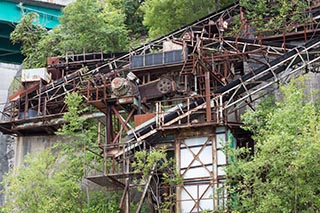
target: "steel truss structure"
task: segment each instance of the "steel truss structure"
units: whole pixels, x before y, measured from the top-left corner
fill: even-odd
[[[240,129],[241,123],[239,116],[245,107],[254,108],[255,101],[276,89],[279,83],[287,82],[290,78],[309,72],[318,72],[320,59],[320,42],[317,18],[308,23],[283,30],[278,35],[266,36],[261,32],[249,32],[249,23],[245,22],[241,23],[242,35],[235,37],[228,36],[227,24],[231,24],[235,17],[244,15],[238,2],[232,5],[127,53],[109,54],[89,54],[49,58],[48,63],[48,70],[54,77],[48,85],[40,82],[17,93],[3,112],[4,120],[0,124],[0,131],[9,134],[24,135],[53,134],[64,121],[61,116],[68,109],[63,101],[66,94],[75,91],[83,95],[85,101],[98,111],[84,117],[99,118],[97,146],[87,148],[88,152],[94,155],[95,161],[87,163],[86,175],[87,179],[111,190],[122,190],[122,197],[119,206],[125,213],[130,211],[130,194],[139,186],[132,180],[142,177],[141,173],[133,171],[132,164],[136,152],[165,146],[175,160],[175,168],[182,179],[182,183],[173,187],[168,186],[161,180],[163,173],[174,174],[173,167],[161,171],[154,167],[142,186],[142,191],[138,200],[138,208],[136,212],[139,212],[148,194],[151,202],[158,210],[166,198],[163,194],[168,194],[171,202],[176,204],[171,206],[170,212],[200,212],[206,209],[219,210],[227,208],[226,201],[228,194],[224,186],[225,174],[223,169],[228,163],[228,157],[223,153],[221,144],[231,139],[236,147],[251,142],[250,134]],[[36,111],[36,116],[28,117],[29,108]],[[318,14],[318,8],[314,8],[310,14]]]

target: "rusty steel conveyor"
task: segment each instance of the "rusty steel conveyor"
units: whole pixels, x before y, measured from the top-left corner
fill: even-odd
[[[277,82],[283,78],[293,74],[305,68],[310,68],[310,66],[316,62],[320,62],[319,49],[320,51],[320,37],[316,37],[308,42],[303,46],[295,48],[272,61],[267,65],[263,65],[252,72],[246,74],[238,79],[231,82],[225,86],[218,89],[214,92],[215,97],[211,101],[211,106],[216,110],[223,106],[214,105],[214,103],[220,102],[216,99],[222,98],[222,102],[229,101],[228,106],[233,106],[232,102],[237,103],[237,96],[245,94],[240,98],[248,97],[259,91],[257,87],[263,83],[267,83],[269,86]],[[189,106],[185,106],[181,109],[170,112],[164,115],[164,125],[168,126],[182,119],[200,109],[205,109],[206,105],[206,100],[202,98],[196,98]],[[131,148],[138,146],[142,140],[144,140],[158,133],[156,120],[154,118],[152,122],[149,121],[147,125],[131,131],[128,136],[129,141],[138,141],[133,147],[132,145]],[[235,100],[230,101],[230,97]],[[186,108],[190,111],[185,112]],[[251,90],[250,94],[247,93]]]

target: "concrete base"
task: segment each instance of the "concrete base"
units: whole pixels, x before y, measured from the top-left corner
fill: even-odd
[[[54,144],[59,141],[63,141],[63,137],[61,136],[55,135],[52,135],[48,136],[31,136],[17,137],[16,140],[17,140],[15,149],[14,166],[14,167],[18,167],[23,164],[24,159],[27,154],[35,155],[36,154],[45,149],[50,147]]]

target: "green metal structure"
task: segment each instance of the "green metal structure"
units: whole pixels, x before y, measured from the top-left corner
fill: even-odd
[[[39,23],[48,29],[51,29],[59,24],[59,16],[61,16],[61,12],[62,6],[60,5],[42,2],[31,0],[0,0],[0,62],[3,62],[16,64],[20,64],[24,58],[20,51],[21,45],[18,44],[14,45],[10,42],[10,34],[14,29],[15,26],[25,14],[32,12],[39,13]]]

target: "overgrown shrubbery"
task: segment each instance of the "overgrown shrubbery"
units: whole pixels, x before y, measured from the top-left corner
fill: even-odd
[[[118,9],[114,7],[106,0],[78,0],[66,6],[63,10],[63,14],[60,19],[61,24],[57,27],[49,31],[41,26],[40,24],[36,24],[38,20],[36,13],[29,13],[24,16],[11,35],[11,40],[15,43],[22,42],[22,52],[26,57],[24,61],[25,68],[32,68],[45,66],[46,62],[46,58],[52,56],[63,55],[67,52],[71,52],[77,54],[85,52],[117,52],[127,50],[129,42],[128,31],[125,23],[125,15]]]
[[[65,137],[65,142],[59,142],[52,147],[37,154],[39,155],[26,157],[24,165],[11,171],[4,178],[3,184],[5,189],[2,193],[4,193],[6,203],[3,209],[4,212],[24,212],[28,213],[61,212],[83,212],[87,213],[92,212],[120,212],[119,205],[120,199],[120,195],[108,192],[102,189],[98,190],[87,190],[83,183],[84,169],[84,159],[86,156],[88,161],[92,160],[92,156],[88,155],[84,155],[85,147],[96,143],[97,133],[97,127],[95,121],[81,119],[80,117],[87,109],[83,102],[82,96],[76,93],[66,95],[65,101],[68,106],[69,111],[65,113],[64,118],[67,122],[57,133]]]
[[[182,180],[175,168],[173,159],[169,159],[167,155],[167,151],[165,147],[157,148],[159,149],[154,148],[150,150],[143,150],[135,153],[135,160],[132,164],[134,171],[139,174],[141,173],[141,178],[137,178],[135,181],[137,185],[144,184],[148,181],[149,176],[159,176],[158,181],[166,185],[170,188],[174,188],[178,185],[182,183]],[[162,194],[162,200],[157,200],[156,204],[154,208],[159,210],[162,212],[170,212],[170,208],[173,208],[175,205],[175,193],[171,194]],[[141,187],[139,190],[142,191]]]
[[[315,212],[320,210],[320,202],[319,198],[320,194],[320,168],[318,165],[320,157],[320,145],[319,141],[320,133],[320,122],[319,99],[315,100],[314,94],[307,93],[304,84],[303,80],[298,80],[281,87],[281,101],[267,101],[260,105],[255,112],[247,112],[243,117],[247,129],[253,132],[256,143],[254,150],[254,157],[249,154],[251,151],[247,149],[237,150],[233,157],[233,163],[227,168],[229,186],[230,200],[232,207],[240,212]]]
[[[307,0],[300,1],[284,0],[269,1],[265,0],[254,1],[250,0],[240,0],[240,5],[245,8],[246,17],[253,28],[258,31],[275,30],[286,27],[290,27],[290,25],[303,24],[308,18],[308,14],[305,9],[309,8],[311,2]]]

